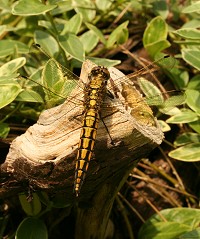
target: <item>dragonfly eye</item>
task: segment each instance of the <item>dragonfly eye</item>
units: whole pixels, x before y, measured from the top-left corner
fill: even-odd
[[[99,74],[106,80],[108,80],[110,78],[110,74],[107,68],[101,66],[98,66],[94,67],[91,71],[90,76],[92,76],[99,75]]]

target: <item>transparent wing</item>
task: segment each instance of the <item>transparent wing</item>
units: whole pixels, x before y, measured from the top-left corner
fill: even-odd
[[[148,106],[157,106],[161,111],[165,113],[170,110],[183,103],[185,99],[184,94],[177,92],[173,92],[174,94],[173,98],[167,97],[172,94],[165,92],[154,73],[160,69],[160,66],[169,70],[174,67],[175,61],[173,57],[165,57],[155,62],[150,64],[135,72],[125,76],[115,68],[110,68],[109,70],[111,74],[111,79],[108,83],[108,91],[113,97],[119,99],[116,101],[112,100],[108,93],[102,107],[102,115],[104,116],[109,115],[116,111],[119,106],[128,107],[132,109],[130,113],[136,118],[144,122],[148,121],[152,124],[154,124],[152,113]],[[28,78],[29,83],[34,83],[36,88],[38,84],[43,91],[44,100],[48,109],[65,101],[68,106],[65,109],[66,113],[76,108],[80,108],[80,115],[83,110],[83,94],[84,86],[87,81],[87,76],[94,64],[91,64],[86,71],[86,75],[84,79],[81,79],[72,72],[60,64],[55,59],[50,58],[46,63],[41,74],[41,80],[36,80],[34,78]],[[143,94],[143,98],[135,91],[137,88]],[[32,91],[31,93],[34,98],[35,96]],[[119,94],[123,95],[120,99]]]
[[[135,109],[136,108],[142,111],[141,115],[145,115],[147,110],[145,105],[152,106],[156,106],[160,112],[167,114],[173,114],[173,109],[177,106],[182,104],[185,102],[186,96],[184,92],[176,90],[170,91],[166,91],[156,76],[155,73],[160,70],[160,65],[164,69],[170,70],[174,67],[175,63],[175,59],[169,56],[162,58],[157,61],[146,66],[138,71],[125,76],[119,71],[115,68],[110,68],[111,76],[112,80],[111,80],[109,85],[109,89],[115,97],[119,97],[120,91],[124,98],[124,104],[127,105],[127,104],[133,108],[136,103]],[[136,92],[137,89],[141,94],[140,96]],[[140,105],[140,101],[146,102],[141,104]],[[133,98],[137,98],[137,105],[135,99]],[[134,101],[131,105],[130,101]],[[141,100],[141,96],[143,97]]]

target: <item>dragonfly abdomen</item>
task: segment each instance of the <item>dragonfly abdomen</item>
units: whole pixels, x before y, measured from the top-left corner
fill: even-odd
[[[83,183],[92,155],[96,138],[97,132],[100,116],[100,111],[103,100],[106,90],[107,81],[110,77],[109,71],[103,67],[94,67],[91,72],[88,76],[89,81],[88,85],[86,85],[85,89],[84,104],[85,110],[82,128],[80,138],[77,156],[76,161],[75,175],[74,190],[77,196],[79,195],[81,187]]]
[[[99,113],[94,111],[95,110],[91,109],[86,112],[84,117],[83,126],[81,130],[81,132],[78,150],[76,161],[75,176],[74,190],[77,196],[79,195],[81,187],[85,178],[92,155],[96,138],[97,131],[99,120]]]

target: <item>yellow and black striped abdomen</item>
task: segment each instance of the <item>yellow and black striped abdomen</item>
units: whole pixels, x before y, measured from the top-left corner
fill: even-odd
[[[99,121],[100,117],[99,115],[104,96],[106,92],[106,87],[107,81],[110,77],[109,71],[103,67],[94,67],[89,75],[88,74],[89,83],[86,85],[84,94],[84,105],[85,109],[83,123],[81,132],[76,161],[75,176],[74,189],[76,196],[78,196],[86,174],[92,155],[96,138]]]
[[[84,180],[89,164],[89,162],[91,159],[94,147],[97,131],[99,120],[99,114],[97,111],[96,113],[94,109],[90,109],[84,114],[83,126],[81,130],[81,132],[78,151],[76,160],[75,177],[74,190],[77,196],[79,195],[81,186],[82,186]]]

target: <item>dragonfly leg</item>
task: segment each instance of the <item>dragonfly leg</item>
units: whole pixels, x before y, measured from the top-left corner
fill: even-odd
[[[100,113],[100,118],[103,123],[106,130],[108,134],[112,145],[116,145],[115,144],[111,136],[107,126],[106,125],[103,118],[102,118]]]
[[[85,112],[84,110],[81,114],[78,114],[73,116],[69,118],[70,121],[75,120],[77,120],[79,123],[81,121],[82,123],[82,119],[83,118],[79,119],[78,118],[83,116]]]

